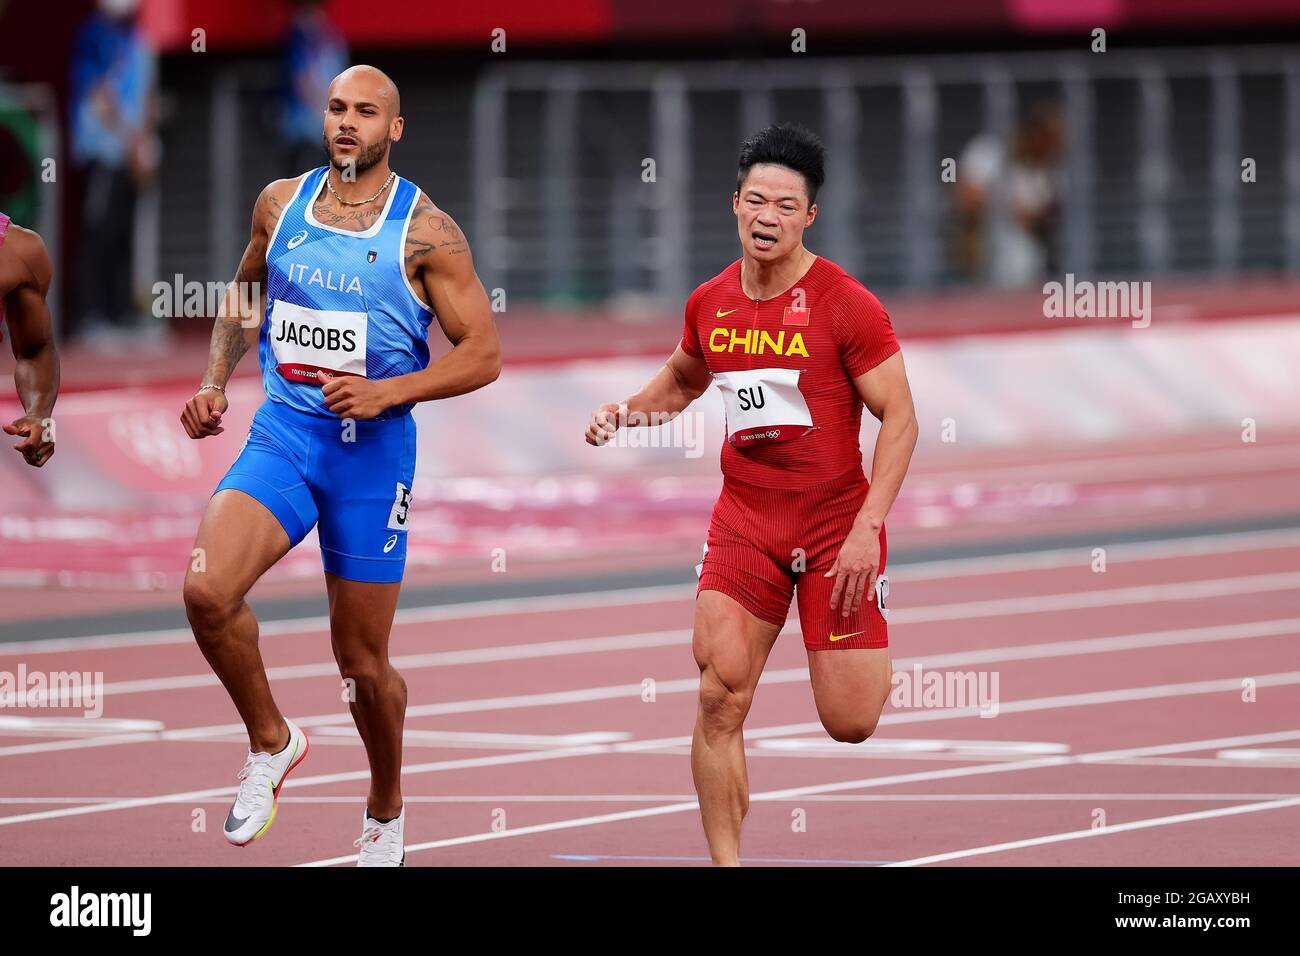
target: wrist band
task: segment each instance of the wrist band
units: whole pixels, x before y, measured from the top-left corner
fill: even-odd
[[[197,391],[200,392],[209,389],[214,389],[224,393],[225,391],[223,386],[212,384],[206,384],[201,386]]]

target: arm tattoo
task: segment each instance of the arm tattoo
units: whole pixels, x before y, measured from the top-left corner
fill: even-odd
[[[228,367],[232,368],[244,354],[247,349],[247,344],[241,327],[237,323],[223,322],[218,324],[214,332],[212,343],[215,348],[220,350],[221,358],[228,363]]]
[[[265,258],[267,240],[283,212],[283,202],[268,190],[264,193],[255,209],[253,234],[239,264],[233,281],[224,296],[211,334],[208,365],[203,384],[225,384],[239,361],[248,349],[250,330],[261,327],[259,312],[262,301],[266,276]]]
[[[404,260],[408,270],[414,270],[416,275],[411,277],[414,282],[420,270],[431,265],[434,261],[433,254],[453,256],[469,254],[469,246],[464,234],[453,220],[441,213],[427,197],[422,196],[412,213],[411,224],[407,236]]]
[[[267,197],[268,212],[267,215],[267,234],[273,231],[283,212],[283,205],[279,199],[272,195]]]
[[[237,316],[231,318],[219,317],[214,325],[211,341],[208,368],[204,378],[204,384],[225,384],[248,346],[243,329]]]
[[[419,267],[431,261],[431,253],[453,256],[463,255],[469,252],[468,243],[463,233],[452,219],[442,214],[432,202],[422,197],[412,214],[411,226],[408,232],[404,259],[408,267]]]
[[[413,237],[408,231],[407,242],[407,246],[404,257],[404,262],[408,266],[420,259],[430,251],[432,250],[433,246],[430,242]]]
[[[468,249],[468,243],[459,227],[449,218],[437,216],[431,216],[429,221],[430,229],[438,235],[437,247],[448,249],[451,255],[465,253]]]

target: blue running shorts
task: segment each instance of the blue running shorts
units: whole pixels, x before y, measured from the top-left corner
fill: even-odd
[[[257,411],[240,454],[214,492],[229,489],[241,490],[264,505],[277,518],[295,547],[317,523],[324,570],[346,580],[387,584],[402,581],[407,551],[408,512],[416,458],[416,426],[410,414],[387,420],[346,420],[307,413],[269,399]]]

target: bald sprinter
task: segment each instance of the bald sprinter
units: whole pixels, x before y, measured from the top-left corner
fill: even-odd
[[[405,566],[417,443],[412,408],[419,402],[449,399],[490,384],[500,372],[500,348],[488,301],[460,227],[415,185],[390,169],[391,150],[404,133],[398,91],[391,79],[371,66],[352,66],[323,89],[323,140],[327,163],[296,178],[269,183],[254,205],[250,240],[214,325],[207,369],[180,417],[190,439],[221,435],[228,378],[245,351],[258,349],[265,395],[238,456],[210,499],[194,544],[205,560],[191,564],[182,596],[197,643],[224,686],[248,732],[249,751],[223,831],[228,842],[244,847],[270,828],[285,779],[308,755],[308,737],[275,703],[259,649],[257,620],[244,597],[261,575],[316,528],[328,596],[332,647],[370,767],[370,787],[359,840],[358,866],[402,866],[405,814],[399,782],[407,686],[389,660],[389,636]],[[429,330],[437,329],[453,346],[431,364]]]
[[[387,158],[393,142],[400,140],[405,123],[400,114],[400,94],[394,82],[382,70],[366,65],[354,65],[341,73],[331,82],[327,95],[323,138],[326,151],[334,161],[333,149],[341,136],[347,148],[341,150],[340,174],[348,174],[350,165],[354,174],[358,175],[372,169]],[[368,121],[368,136],[361,140],[355,128],[342,129],[350,110]]]

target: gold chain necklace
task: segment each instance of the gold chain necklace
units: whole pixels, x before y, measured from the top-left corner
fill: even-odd
[[[326,184],[329,191],[341,205],[350,207],[355,206],[365,205],[372,202],[380,196],[388,187],[391,183],[395,175],[395,171],[391,171],[384,183],[376,193],[367,199],[355,202],[343,200],[334,188],[331,181],[329,171],[327,171]]]

